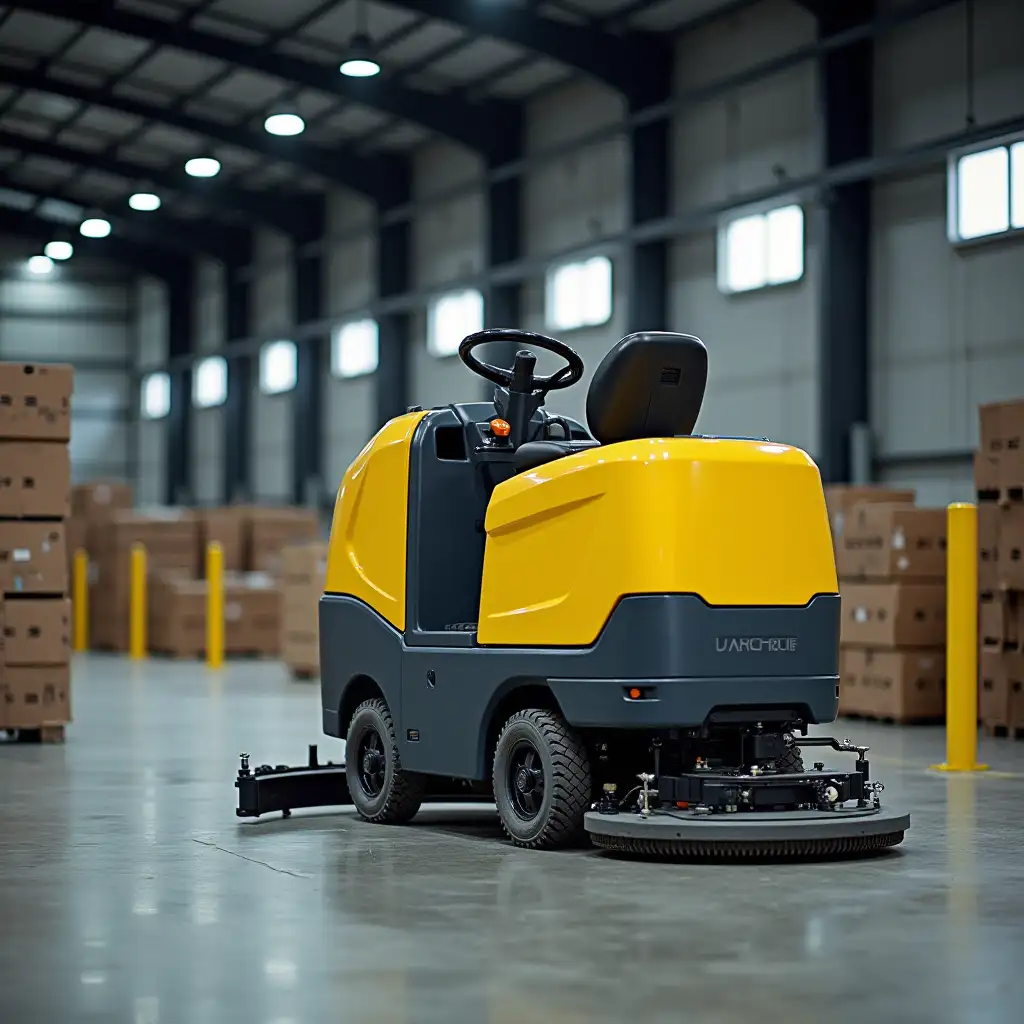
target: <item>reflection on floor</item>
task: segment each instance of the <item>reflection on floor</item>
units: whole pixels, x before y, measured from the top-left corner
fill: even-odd
[[[319,1024],[323,1022],[734,1022],[861,1022],[1017,1024],[1024,1004],[1024,742],[986,741],[983,759],[1005,774],[974,778],[937,776],[925,770],[942,755],[942,732],[841,723],[837,731],[871,744],[874,773],[885,781],[887,799],[911,806],[915,822],[901,853],[869,862],[799,866],[679,866],[617,862],[596,853],[530,854],[506,846],[490,810],[425,811],[410,828],[371,827],[346,814],[315,812],[252,823],[235,819],[233,781],[239,751],[250,751],[254,764],[298,761],[319,737],[322,759],[340,757],[341,745],[320,736],[317,684],[289,682],[277,666],[233,663],[218,677],[197,666],[93,656],[75,664],[75,721],[66,746],[0,748],[0,1020],[215,1024]]]

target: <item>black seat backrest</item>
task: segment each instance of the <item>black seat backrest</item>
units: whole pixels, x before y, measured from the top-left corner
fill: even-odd
[[[590,385],[586,405],[587,420],[592,435],[603,444],[654,437],[670,437],[691,434],[698,418],[707,382],[707,351],[700,339],[688,335],[665,332],[638,332],[625,337],[607,353],[595,373]]]

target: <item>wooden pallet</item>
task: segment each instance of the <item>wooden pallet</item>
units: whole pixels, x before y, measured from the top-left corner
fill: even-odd
[[[1024,726],[1012,726],[1005,724],[1001,724],[986,722],[982,722],[983,734],[988,737],[1018,739],[1024,738]]]
[[[65,740],[65,725],[60,723],[45,723],[36,728],[20,728],[7,731],[8,742],[27,744],[63,744]]]

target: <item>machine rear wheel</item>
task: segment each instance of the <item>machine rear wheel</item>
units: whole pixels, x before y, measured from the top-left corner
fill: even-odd
[[[517,713],[506,722],[498,739],[493,764],[493,790],[503,829],[517,846],[536,849],[551,849],[578,844],[584,837],[583,819],[592,797],[591,769],[584,744],[558,714],[540,709],[529,709]]]
[[[346,776],[354,807],[363,818],[374,823],[397,824],[408,822],[419,810],[425,790],[425,777],[402,770],[393,720],[385,701],[375,698],[364,702],[357,707],[348,730],[346,742]]]

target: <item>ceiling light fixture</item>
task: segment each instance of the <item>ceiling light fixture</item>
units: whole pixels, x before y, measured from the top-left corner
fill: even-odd
[[[216,176],[221,171],[221,164],[216,158],[208,156],[190,158],[185,165],[185,170],[188,175],[201,178],[211,178]]]
[[[144,212],[151,212],[157,210],[161,207],[161,200],[159,196],[153,193],[139,192],[130,196],[128,203],[133,210]]]
[[[345,57],[339,68],[340,72],[349,77],[367,78],[380,74],[381,68],[376,58],[374,47],[366,26],[366,2],[359,2],[356,8],[356,29],[350,40]]]
[[[53,262],[51,258],[45,255],[33,255],[27,262],[27,268],[30,273],[40,275],[49,274],[53,269]]]
[[[53,260],[63,261],[71,258],[74,251],[73,245],[69,241],[57,239],[50,242],[44,247],[45,256]]]
[[[305,129],[305,122],[297,113],[290,111],[278,111],[268,116],[264,123],[265,130],[270,134],[277,136],[295,136],[301,134]]]
[[[85,237],[92,238],[103,238],[108,236],[111,232],[111,226],[110,222],[103,218],[89,218],[82,222],[79,229],[81,234]]]

